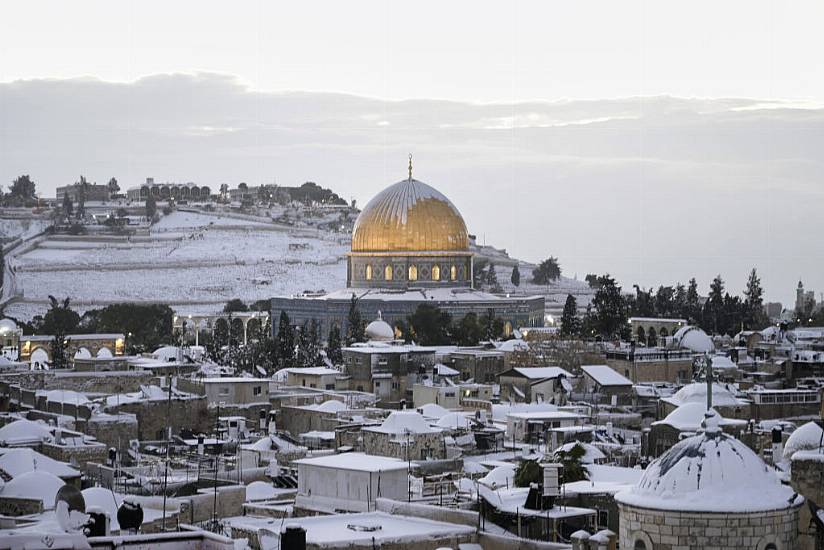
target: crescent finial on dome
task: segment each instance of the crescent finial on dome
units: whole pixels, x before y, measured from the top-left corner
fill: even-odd
[[[412,155],[410,152],[408,159],[409,159],[408,164],[408,178],[410,182],[412,179],[412,167],[413,169],[412,160]]]

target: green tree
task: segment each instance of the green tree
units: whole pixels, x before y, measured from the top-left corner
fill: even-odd
[[[43,318],[42,324],[39,328],[40,334],[48,335],[61,334],[66,334],[74,332],[78,326],[80,321],[80,315],[70,307],[70,298],[68,297],[61,302],[51,295],[48,297],[50,306]]]
[[[495,316],[493,309],[488,309],[486,313],[480,317],[479,322],[483,331],[483,337],[485,340],[492,341],[500,339],[503,335],[504,328],[504,324],[503,320]]]
[[[518,265],[516,264],[513,269],[511,273],[511,279],[510,277],[511,282],[515,287],[519,287],[520,283],[520,273]]]
[[[680,282],[676,285],[673,297],[673,308],[675,316],[684,318],[688,317],[687,308],[687,292],[685,286]]]
[[[157,212],[157,204],[154,196],[150,193],[146,200],[145,205],[145,212],[147,220],[151,222],[154,218]]]
[[[744,323],[747,329],[762,329],[769,323],[763,308],[763,289],[756,268],[753,268],[749,275],[744,295]]]
[[[223,309],[224,313],[239,312],[245,312],[249,311],[249,307],[241,300],[236,298],[228,301],[225,305]]]
[[[722,317],[724,313],[724,282],[719,273],[713,280],[710,286],[710,291],[706,304],[705,302],[702,327],[706,331],[715,334],[719,334],[722,332],[724,323]]]
[[[66,352],[67,344],[67,335],[75,330],[81,317],[70,308],[70,298],[65,298],[62,303],[50,294],[49,299],[50,307],[45,315],[41,329],[45,335],[50,333],[53,337],[50,344],[51,367],[56,369],[67,368],[69,364],[69,359]]]
[[[73,203],[68,193],[63,195],[62,208],[62,214],[68,221],[72,217],[73,213]]]
[[[348,347],[354,343],[363,342],[365,339],[365,324],[361,316],[355,294],[353,293],[350,301],[350,305],[347,317],[347,330],[346,343]]]
[[[477,345],[484,338],[484,328],[480,323],[477,315],[473,312],[469,312],[465,316],[455,323],[451,331],[453,335],[454,342],[458,345],[469,346]]]
[[[110,305],[103,308],[87,311],[83,316],[80,322],[83,332],[102,333],[122,333],[127,336],[126,341],[126,352],[130,354],[150,352],[165,344],[172,343],[172,329],[174,312],[168,305],[160,304],[118,303]]]
[[[693,276],[689,281],[686,293],[686,307],[685,311],[682,315],[691,323],[695,324],[699,323],[701,316],[701,311],[700,298],[698,292],[698,287],[696,279]]]
[[[281,368],[292,366],[295,354],[295,334],[288,315],[285,311],[281,311],[279,321],[277,341],[278,356]]]
[[[85,217],[85,204],[88,194],[89,184],[85,177],[81,175],[79,181],[74,184],[78,191],[77,196],[78,203],[77,204],[76,213],[77,219],[81,219]]]
[[[651,317],[655,316],[655,304],[652,292],[652,290],[644,290],[638,285],[634,285],[635,293],[635,300],[631,310],[632,316]]]
[[[418,344],[425,345],[446,345],[450,343],[450,336],[451,316],[446,312],[433,305],[424,303],[419,305],[413,314],[408,319],[408,324],[413,337]]]
[[[554,454],[554,459],[563,465],[563,483],[570,483],[589,479],[589,472],[581,461],[587,452],[581,444],[574,444],[568,451],[562,450],[557,450]]]
[[[339,365],[343,362],[342,349],[341,332],[339,327],[336,323],[332,323],[327,340],[326,353],[328,360],[334,365]]]
[[[671,286],[659,286],[659,287],[655,295],[655,310],[656,316],[668,318],[675,316],[674,304],[675,289]]]
[[[15,179],[14,179],[9,189],[10,198],[14,199],[15,205],[22,205],[28,202],[35,200],[36,186],[34,182],[29,175],[22,175]]]
[[[498,293],[502,292],[502,288],[498,281],[496,272],[494,264],[490,264],[488,269],[486,273],[486,287],[492,292]]]
[[[568,337],[579,336],[581,327],[577,314],[577,303],[576,299],[573,295],[569,294],[566,299],[561,319],[561,325],[560,332],[562,336]]]
[[[621,288],[609,274],[598,277],[598,287],[592,301],[594,312],[594,330],[603,337],[610,338],[619,337],[625,328],[627,318],[624,299],[621,293]]]
[[[532,275],[533,283],[543,285],[547,285],[561,277],[561,267],[557,258],[555,257],[550,257],[540,263],[538,267],[533,270]]]
[[[517,487],[528,487],[533,483],[542,483],[543,479],[543,470],[536,460],[524,460],[518,465],[513,478],[513,484]]]
[[[473,262],[472,268],[473,272],[473,288],[483,288],[486,282],[487,277],[486,272],[489,262],[486,258],[478,257]]]

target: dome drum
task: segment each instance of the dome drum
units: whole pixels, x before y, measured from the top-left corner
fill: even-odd
[[[471,254],[411,254],[407,255],[367,254],[353,254],[349,256],[347,279],[347,287],[352,288],[373,288],[404,289],[412,287],[425,288],[456,287],[471,287],[472,259]]]

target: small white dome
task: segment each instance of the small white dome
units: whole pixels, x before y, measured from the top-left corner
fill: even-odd
[[[711,338],[701,329],[695,326],[685,326],[676,331],[673,337],[680,347],[684,348],[697,353],[704,353],[714,351],[714,345]]]
[[[61,487],[66,484],[63,480],[51,473],[44,471],[30,471],[14,478],[4,486],[0,496],[37,499],[41,500],[44,509],[49,510],[54,509],[56,496]]]
[[[808,422],[795,430],[788,438],[784,448],[783,455],[784,459],[791,459],[793,454],[798,451],[818,449],[822,444],[822,440],[824,433],[816,422]]]
[[[389,324],[382,320],[382,316],[380,312],[378,312],[378,318],[367,325],[365,332],[366,339],[369,341],[392,341],[395,337],[394,331]]]
[[[0,333],[11,332],[18,330],[17,324],[12,320],[7,318],[3,318],[5,319],[0,320]]]

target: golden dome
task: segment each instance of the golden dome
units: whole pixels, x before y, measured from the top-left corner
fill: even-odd
[[[442,194],[433,188],[419,181],[410,178],[390,186],[378,194],[365,206],[354,225],[352,240],[352,252],[412,252],[435,251],[468,251],[468,236],[465,223],[457,208]]]

